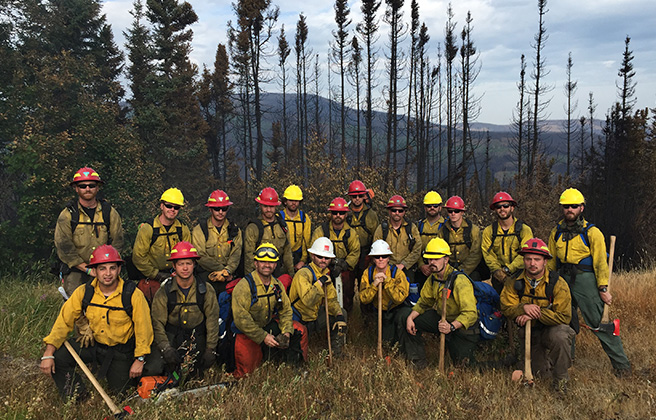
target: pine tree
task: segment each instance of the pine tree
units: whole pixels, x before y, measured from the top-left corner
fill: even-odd
[[[348,7],[348,0],[335,0],[334,11],[335,9],[335,21],[337,25],[337,30],[333,32],[334,41],[333,50],[333,56],[339,65],[340,85],[340,116],[341,138],[341,157],[344,158],[346,151],[346,120],[345,87],[346,67],[345,58],[348,45],[348,27],[352,21],[348,17],[350,10]]]
[[[357,36],[353,36],[351,43],[351,58],[348,67],[348,73],[350,76],[351,86],[355,91],[356,97],[355,101],[356,115],[356,123],[355,128],[354,143],[356,151],[356,174],[358,173],[361,163],[361,156],[362,152],[361,145],[361,128],[360,124],[361,114],[360,89],[361,71],[360,67],[362,63],[362,49],[359,44]]]
[[[567,119],[565,125],[567,145],[566,166],[566,175],[568,178],[571,174],[570,166],[573,159],[571,148],[572,137],[576,135],[576,124],[573,115],[578,105],[574,98],[578,83],[576,81],[572,81],[572,74],[573,62],[571,52],[569,52],[566,68],[567,80],[564,86],[564,90],[567,100],[565,108],[566,116]]]
[[[283,152],[285,156],[285,163],[289,165],[289,149],[290,147],[288,139],[288,128],[287,105],[286,93],[287,91],[287,69],[286,62],[291,52],[288,42],[286,38],[284,25],[282,25],[280,33],[278,37],[278,46],[277,50],[278,56],[278,64],[281,70],[280,77],[282,92],[282,142]]]
[[[446,88],[446,123],[447,145],[447,176],[448,194],[452,196],[454,185],[454,179],[456,166],[455,160],[456,116],[457,112],[456,83],[456,78],[454,74],[454,61],[458,52],[458,47],[456,43],[456,39],[455,30],[456,24],[453,20],[453,13],[451,4],[450,2],[447,11],[447,20],[445,28],[445,38]]]

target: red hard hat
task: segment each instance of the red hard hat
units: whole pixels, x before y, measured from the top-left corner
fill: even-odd
[[[227,194],[222,190],[219,189],[212,192],[208,198],[207,203],[204,205],[207,207],[222,207],[229,206],[233,204],[230,200]]]
[[[539,238],[532,238],[527,241],[522,245],[521,249],[518,253],[522,255],[529,254],[534,254],[541,255],[550,260],[552,257],[547,245],[544,241]]]
[[[190,243],[186,241],[181,241],[175,245],[171,251],[171,254],[167,261],[171,261],[183,259],[195,259],[200,258],[195,247]]]
[[[367,190],[363,182],[359,180],[355,180],[350,183],[348,191],[348,195],[357,195],[365,193],[367,193]]]
[[[104,244],[98,247],[93,251],[87,266],[91,268],[101,264],[114,262],[120,265],[124,262],[121,258],[117,250],[113,246]]]
[[[390,208],[399,207],[407,208],[408,207],[405,200],[402,196],[398,195],[393,195],[389,200],[386,206],[386,208]]]
[[[342,197],[338,197],[331,201],[331,202],[327,210],[330,211],[349,211],[348,204],[345,199],[342,198]]]
[[[497,193],[494,196],[490,205],[490,209],[494,210],[494,206],[498,203],[503,202],[510,202],[513,206],[517,206],[517,203],[508,192],[501,191]]]
[[[267,206],[277,206],[281,204],[278,194],[274,188],[268,187],[263,189],[255,200],[255,201],[260,204]]]
[[[70,185],[73,185],[78,182],[88,181],[92,181],[100,183],[103,183],[98,173],[93,169],[89,167],[83,167],[74,174],[73,179]]]
[[[446,201],[445,208],[450,209],[463,210],[464,212],[465,208],[465,204],[464,201],[461,197],[456,195],[451,197]]]

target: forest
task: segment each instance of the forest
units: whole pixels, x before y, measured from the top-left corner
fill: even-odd
[[[350,180],[359,179],[372,186],[379,204],[395,193],[403,193],[412,204],[412,217],[422,217],[419,198],[431,188],[444,196],[463,195],[475,220],[485,225],[487,202],[496,190],[508,190],[520,201],[519,214],[544,237],[558,216],[557,197],[563,189],[574,185],[586,194],[586,215],[606,233],[618,236],[618,255],[627,266],[649,263],[656,248],[649,238],[655,233],[656,109],[637,108],[634,58],[629,34],[618,57],[616,89],[617,102],[598,105],[591,91],[581,110],[574,104],[577,82],[571,72],[575,57],[568,57],[565,93],[568,99],[556,153],[546,111],[554,87],[546,76],[544,47],[548,40],[548,0],[535,0],[534,33],[531,56],[522,56],[517,73],[517,100],[509,134],[501,136],[473,128],[481,108],[475,80],[484,69],[477,45],[473,11],[457,20],[449,4],[445,28],[430,28],[433,34],[444,34],[437,51],[426,49],[430,36],[416,0],[361,0],[361,21],[352,21],[348,0],[334,1],[334,24],[326,68],[324,51],[312,51],[308,44],[308,17],[300,13],[295,29],[278,24],[280,10],[271,0],[235,0],[228,25],[227,44],[217,44],[214,64],[199,69],[190,59],[193,25],[199,18],[189,3],[177,0],[134,0],[125,46],[118,46],[99,0],[0,0],[0,255],[13,264],[23,265],[52,256],[52,234],[57,215],[73,195],[68,185],[74,172],[83,165],[95,168],[106,182],[102,192],[121,213],[127,234],[133,238],[139,224],[153,216],[160,193],[172,185],[183,190],[187,204],[184,216],[189,225],[206,216],[205,199],[214,188],[224,188],[235,203],[230,217],[243,224],[255,209],[253,199],[264,185],[281,191],[292,182],[301,185],[306,195],[303,207],[316,218],[334,196],[343,195]],[[328,86],[319,84],[321,72],[327,70]]]

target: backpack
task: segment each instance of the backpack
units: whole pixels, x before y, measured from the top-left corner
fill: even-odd
[[[74,233],[77,226],[81,224],[86,225],[90,225],[95,227],[99,225],[105,225],[108,233],[108,239],[107,244],[111,246],[112,239],[110,235],[109,237],[111,213],[112,206],[104,199],[96,199],[101,205],[101,211],[103,222],[94,222],[93,220],[90,222],[79,222],[79,209],[77,200],[70,200],[66,205],[66,209],[71,213],[71,222],[70,224],[72,233]]]
[[[234,239],[239,235],[239,229],[237,225],[233,223],[229,223],[227,228],[228,234],[228,238],[227,242],[231,244],[231,248],[234,247]],[[207,241],[209,237],[209,229],[207,223],[202,223],[202,221],[199,225],[204,235],[205,240]]]
[[[303,210],[299,210],[300,217],[301,221],[294,220],[290,220],[291,223],[301,223],[302,225],[301,231],[302,230],[304,229],[304,225],[306,221],[306,216]],[[279,214],[280,220],[285,223],[285,228],[287,225],[287,223],[285,218],[285,214],[284,210],[280,210],[278,214]]]
[[[165,289],[167,296],[167,306],[168,314],[170,315],[176,306],[188,306],[197,305],[203,315],[204,305],[207,288],[205,280],[198,278],[196,278],[197,285],[196,302],[187,302],[181,303],[177,302],[177,294],[172,288],[172,279],[166,281],[163,285]]]
[[[177,235],[179,240],[182,241],[182,225],[176,227],[175,231],[166,231],[162,232],[162,226],[155,229],[153,220],[144,222],[149,225],[153,228],[153,232],[151,238],[150,246],[151,248],[160,236],[170,236]]]
[[[330,239],[330,229],[329,222],[324,222],[321,226],[322,232],[324,237],[329,238],[333,244],[338,243],[343,243],[347,253],[349,253],[348,242],[351,233],[351,229],[345,229],[342,239]]]
[[[516,236],[519,242],[521,248],[521,232],[523,229],[523,221],[517,219],[515,223],[515,228],[513,233],[506,233],[498,234],[498,222],[496,219],[492,224],[492,234],[490,247],[488,248],[488,252],[492,250],[494,244],[497,237],[503,237]]]
[[[367,215],[371,208],[366,206],[362,211],[361,216],[358,220],[358,223],[354,224],[352,221],[353,219],[353,215],[350,211],[346,216],[346,221],[353,229],[360,227],[365,231],[367,235],[371,235],[372,233],[366,225],[366,219]]]
[[[423,233],[424,226],[426,221],[426,219],[422,219],[417,222],[417,226],[421,236],[433,236],[437,235],[437,233],[433,234],[434,233]],[[438,231],[444,226],[445,222],[446,221],[443,222],[438,224]]]
[[[91,301],[94,294],[95,290],[90,281],[84,285],[85,291],[82,301],[82,313],[85,313],[88,306],[94,306],[108,309],[107,320],[109,324],[109,311],[116,310],[124,310],[130,318],[132,318],[133,312],[133,306],[131,301],[133,293],[137,287],[135,282],[131,281],[124,281],[121,297],[122,303],[122,307],[111,306],[93,303]]]
[[[419,293],[409,293],[408,297],[407,297],[405,302],[413,306],[419,298]],[[392,279],[396,276],[398,269],[396,265],[390,265],[390,272]],[[370,281],[372,280],[374,267],[372,264],[368,269],[368,274]],[[417,290],[418,286],[416,283],[410,283],[410,290],[412,291],[414,285],[414,290]]]
[[[520,302],[523,297],[527,296],[533,299],[548,300],[550,306],[552,305],[554,297],[554,287],[561,277],[557,271],[549,271],[549,280],[546,286],[545,293],[546,297],[541,297],[530,294],[525,293],[525,283],[523,279],[519,278],[515,281],[513,289],[517,292]]]
[[[480,330],[480,339],[489,340],[495,339],[502,326],[502,315],[500,311],[500,299],[499,295],[493,287],[485,282],[472,280],[468,275],[461,271],[454,271],[448,276],[447,285],[452,285],[458,275],[462,274],[467,277],[472,284],[474,291],[474,295],[476,299],[476,305],[478,316],[478,326]]]
[[[466,245],[467,249],[471,249],[472,243],[472,239],[471,235],[472,229],[472,224],[469,219],[465,219],[467,226],[464,227],[463,238],[463,242],[450,242],[450,230],[446,224],[442,224],[440,228],[443,232],[443,238],[450,246],[461,245]]]
[[[406,233],[409,239],[408,248],[411,252],[416,243],[416,238],[413,237],[412,233],[412,229],[413,223],[408,222],[405,226]],[[382,239],[386,241],[389,233],[389,223],[386,221],[382,221],[381,225],[383,237]]]
[[[577,268],[583,271],[593,271],[593,260],[591,254],[580,261],[576,264]],[[589,229],[595,225],[589,222],[586,227],[584,227],[582,231],[579,235],[581,238],[585,246],[589,248],[590,246],[589,238],[588,233]],[[556,243],[564,232],[561,228],[561,224],[559,223],[556,228],[556,231],[554,239]],[[559,258],[556,257],[557,266],[559,269],[562,263]]]

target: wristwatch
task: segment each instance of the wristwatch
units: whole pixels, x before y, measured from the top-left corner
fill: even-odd
[[[604,293],[608,291],[608,287],[607,286],[603,286],[598,289],[600,293]]]
[[[135,359],[138,360],[140,362],[145,363],[145,358],[144,356],[140,356]]]
[[[450,325],[450,330],[452,333],[456,331],[456,330],[455,326],[451,323],[449,323]]]
[[[510,274],[510,271],[508,267],[504,266],[505,267],[502,267],[503,272],[507,274]]]

